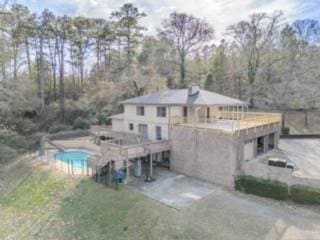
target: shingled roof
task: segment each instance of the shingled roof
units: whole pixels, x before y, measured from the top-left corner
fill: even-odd
[[[137,104],[146,105],[235,105],[247,105],[247,103],[234,98],[229,97],[212,92],[207,91],[205,90],[199,89],[197,93],[190,95],[188,89],[178,89],[174,90],[169,90],[161,91],[153,93],[143,96],[133,98],[120,102],[123,104],[132,104],[139,105]]]

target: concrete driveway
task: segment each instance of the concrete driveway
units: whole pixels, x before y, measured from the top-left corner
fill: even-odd
[[[154,174],[156,181],[149,183],[144,182],[144,177],[138,178],[133,178],[128,185],[136,189],[140,192],[151,198],[160,202],[166,205],[177,209],[181,209],[188,206],[195,201],[199,200],[208,195],[212,193],[218,189],[215,185],[202,181],[198,180],[194,178],[172,172],[165,169],[159,168],[155,168]]]
[[[277,201],[232,191],[228,191],[222,188],[187,176],[181,175],[165,170],[156,169],[156,174],[157,180],[151,183],[144,182],[142,178],[134,178],[128,185],[147,196],[164,204],[179,210],[174,212],[174,215],[165,215],[168,219],[164,221],[174,222],[173,227],[188,229],[189,232],[196,232],[197,234],[190,239],[231,239],[249,240],[253,239],[270,240],[297,240],[308,239],[313,240],[320,239],[320,207],[304,207],[287,202]],[[157,217],[157,226],[161,225],[161,219]]]
[[[320,178],[320,139],[280,139],[279,147],[282,151],[290,160],[294,162],[297,168],[295,175],[312,178]]]

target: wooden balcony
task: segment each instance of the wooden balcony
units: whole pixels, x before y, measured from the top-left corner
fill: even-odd
[[[100,142],[101,157],[96,159],[92,160],[92,164],[102,166],[106,165],[110,161],[121,162],[126,161],[128,166],[132,163],[128,160],[133,159],[147,156],[147,155],[161,152],[170,150],[170,144],[169,140],[150,141],[142,136],[143,135],[130,133],[113,131],[112,129],[99,129],[99,131],[96,130],[94,136],[103,136],[107,139]]]

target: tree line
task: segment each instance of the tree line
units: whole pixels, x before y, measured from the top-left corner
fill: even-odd
[[[305,19],[287,23],[282,12],[266,13],[254,13],[245,19],[226,28],[223,39],[216,39],[212,25],[201,17],[179,12],[174,12],[164,19],[155,34],[147,35],[146,29],[140,21],[148,15],[132,4],[125,4],[104,19],[82,17],[58,16],[48,9],[39,14],[31,12],[28,7],[5,0],[0,4],[0,127],[24,132],[45,131],[55,123],[71,124],[76,117],[89,117],[99,122],[106,121],[107,116],[119,110],[118,102],[123,99],[167,88],[183,88],[192,83],[197,84],[208,90],[248,101],[252,107],[279,109],[312,109],[318,107],[320,75],[319,63],[320,25],[317,20]]]

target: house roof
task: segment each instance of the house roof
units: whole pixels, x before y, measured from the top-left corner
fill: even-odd
[[[131,104],[154,105],[246,105],[247,103],[234,98],[229,97],[212,92],[200,89],[199,92],[193,95],[189,96],[188,89],[179,89],[177,90],[169,90],[161,91],[142,96],[129,99],[120,103],[125,104]]]

